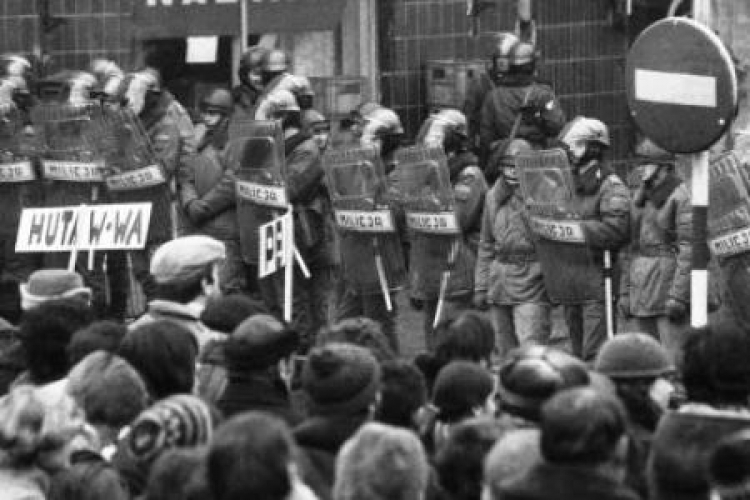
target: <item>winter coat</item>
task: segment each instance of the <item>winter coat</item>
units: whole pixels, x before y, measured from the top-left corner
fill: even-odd
[[[750,412],[745,408],[734,410],[719,410],[705,405],[695,404],[687,404],[677,412],[667,413],[662,419],[654,435],[646,473],[650,496],[654,500],[690,500],[699,498],[708,499],[710,494],[709,471],[709,461],[716,444],[724,438],[740,430],[747,429],[750,424]]]
[[[634,492],[614,479],[590,467],[583,466],[546,463],[540,463],[531,468],[527,473],[501,484],[500,489],[501,493],[500,497],[504,500],[635,500],[639,498]]]
[[[227,167],[223,155],[223,151],[220,145],[211,140],[208,136],[199,147],[198,154],[188,158],[181,172],[181,180],[179,184],[181,206],[186,216],[185,232],[189,234],[204,234],[220,240],[238,240],[237,214],[233,200],[226,204],[221,211],[216,211],[203,202],[203,197],[209,194],[222,180]]]
[[[50,498],[57,500],[97,500],[105,498],[115,500],[127,500],[131,498],[127,484],[120,476],[118,472],[97,453],[86,450],[82,450],[73,453],[71,457],[71,465],[69,469],[59,472],[53,476]]]
[[[195,392],[205,401],[215,406],[225,392],[228,382],[228,374],[227,363],[224,351],[224,346],[225,340],[213,340],[208,342],[199,357],[198,364],[196,371],[196,379]]]
[[[174,176],[186,158],[196,152],[196,135],[194,126],[186,110],[169,92],[163,91],[160,98],[154,106],[143,111],[139,116],[150,139],[155,152],[170,177]]]
[[[299,465],[303,482],[310,486],[321,500],[330,500],[332,495],[332,489],[334,482],[336,457],[343,444],[356,433],[360,426],[366,422],[366,415],[358,415],[356,416],[312,416],[293,429],[294,437],[301,451]]]
[[[632,209],[632,240],[626,252],[622,254],[622,276],[620,284],[620,296],[627,296],[631,314],[638,317],[660,316],[666,314],[665,303],[670,297],[688,305],[690,298],[690,275],[692,248],[692,214],[689,190],[685,184],[673,176],[665,180],[664,189],[649,196],[639,191]]]
[[[526,303],[549,303],[541,270],[523,201],[518,188],[510,188],[501,177],[487,194],[482,222],[478,257],[476,269],[476,278],[475,291],[487,293],[488,302],[498,305],[510,305]]]
[[[556,137],[566,123],[565,115],[551,87],[535,81],[533,77],[524,75],[509,75],[500,80],[497,86],[487,95],[482,106],[480,122],[480,146],[483,160],[487,159],[493,142],[509,138],[517,118],[522,117],[515,138],[525,139],[534,144],[545,145],[548,138]],[[530,111],[521,111],[528,106]]]
[[[156,321],[163,320],[169,321],[185,327],[193,336],[201,353],[208,343],[213,340],[222,341],[227,335],[211,330],[200,321],[200,312],[192,305],[163,300],[154,300],[149,302],[147,312],[128,326],[129,330],[133,330],[139,327]]]
[[[300,132],[285,139],[286,170],[287,174],[286,183],[289,200],[294,208],[295,243],[307,265],[312,268],[328,267],[334,261],[332,244],[332,239],[329,235],[330,226],[328,219],[332,218],[330,204],[323,182],[325,172],[322,164],[320,150],[309,135]]]
[[[298,423],[300,419],[293,409],[290,400],[289,392],[281,379],[263,371],[241,373],[230,371],[228,377],[228,384],[223,394],[217,403],[217,407],[227,419],[237,414],[248,411],[262,411],[270,413],[282,419],[290,425]]]
[[[471,80],[467,92],[462,108],[462,112],[466,116],[468,123],[469,136],[472,146],[478,145],[482,108],[487,95],[497,86],[487,72],[483,72]]]
[[[455,298],[472,295],[474,287],[474,270],[476,262],[478,236],[487,184],[473,154],[466,153],[464,159],[452,158],[448,161],[462,161],[467,164],[454,176],[453,185],[458,223],[462,233],[458,240],[458,250],[446,291],[446,297]],[[446,268],[448,254],[444,245],[427,245],[423,250],[428,254],[421,257],[426,260],[421,263],[412,263],[412,271],[419,270],[420,272],[410,272],[410,289],[412,297],[423,300],[437,299],[439,295],[441,277]],[[444,236],[439,236],[440,240],[445,240]],[[431,254],[430,250],[434,250],[436,254]]]

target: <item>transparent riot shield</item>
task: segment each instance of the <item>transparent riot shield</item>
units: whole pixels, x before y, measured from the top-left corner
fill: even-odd
[[[750,177],[750,166],[741,163],[736,153],[728,152],[711,162],[709,173],[710,177],[708,219],[708,244],[712,254],[716,258],[737,319],[745,325],[750,325],[750,311],[745,306],[750,300],[750,193],[748,189]]]
[[[236,173],[236,184],[237,214],[239,227],[241,252],[246,263],[257,264],[259,242],[258,229],[260,225],[267,223],[287,210],[289,205],[285,182],[285,160],[283,135],[280,124],[274,121],[232,120],[229,127],[229,140],[227,154],[230,169]]]
[[[40,103],[31,110],[30,116],[40,143],[41,176],[45,179],[45,203],[50,206],[90,203],[98,201],[105,173],[100,141],[104,123],[101,106],[93,104],[80,105],[63,102],[51,101]]]
[[[147,133],[141,122],[129,108],[104,108],[104,127],[101,133],[101,141],[106,170],[106,186],[111,200],[118,203],[127,203],[148,202],[152,203],[152,212],[147,242],[154,244],[162,242],[172,238],[173,226],[170,192],[166,173],[154,151]]]
[[[3,201],[3,209],[0,213],[0,234],[15,236],[22,209],[32,203],[34,183],[36,173],[31,159],[23,146],[23,118],[19,110],[12,104],[0,106],[0,196]]]
[[[581,216],[570,208],[574,192],[573,176],[567,156],[561,148],[520,155],[516,158],[522,194],[528,211],[529,227],[535,239],[537,253],[543,272],[547,290],[552,302],[564,304],[579,304],[586,301],[603,300],[604,279],[603,274],[603,263],[595,263],[586,242],[581,225]]]
[[[457,216],[455,199],[446,157],[441,147],[414,146],[397,151],[397,169],[398,186],[409,232],[410,250],[409,282],[411,291],[421,297],[443,298],[447,290],[454,289],[460,283],[470,286],[474,270],[471,264],[475,259],[459,258],[459,251],[468,252],[468,247],[461,245],[462,233]],[[455,268],[457,263],[463,264],[460,269]]]
[[[388,194],[388,183],[377,148],[353,147],[327,151],[323,159],[327,183],[333,207],[338,236],[340,241],[341,261],[344,279],[351,286],[361,293],[368,294],[384,293],[402,286],[406,277],[406,272],[401,242],[398,234],[391,200]]]

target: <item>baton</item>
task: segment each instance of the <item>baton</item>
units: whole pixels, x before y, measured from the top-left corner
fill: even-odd
[[[379,242],[376,237],[373,237],[373,244],[376,268],[381,289],[388,313],[392,311],[392,306],[387,279],[385,273],[382,257],[380,250]]]
[[[438,301],[433,322],[433,329],[437,327],[441,318],[444,305],[447,288],[453,268],[454,268],[457,257],[459,242],[457,237],[452,244],[446,268],[442,273]]]
[[[611,250],[605,250],[604,253],[605,300],[605,314],[607,338],[610,339],[614,336],[614,323],[612,297],[612,269]]]

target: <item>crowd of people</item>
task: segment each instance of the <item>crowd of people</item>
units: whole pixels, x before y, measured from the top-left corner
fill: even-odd
[[[290,73],[288,53],[252,46],[239,60],[239,86],[208,89],[192,115],[169,93],[152,67],[125,74],[113,61],[96,60],[87,71],[67,71],[33,82],[30,62],[18,56],[4,56],[0,81],[0,168],[2,279],[17,295],[18,310],[5,306],[0,358],[0,499],[91,499],[458,500],[743,498],[750,486],[750,396],[749,341],[743,327],[725,320],[697,330],[689,327],[692,224],[689,193],[671,155],[645,140],[639,145],[635,187],[625,182],[606,161],[613,140],[605,123],[593,117],[567,118],[550,84],[539,81],[532,23],[520,22],[517,33],[498,34],[485,72],[472,82],[463,109],[433,110],[410,145],[397,113],[376,102],[363,103],[337,124],[320,113],[308,78]],[[143,250],[32,254],[14,253],[21,211],[26,208],[149,201],[152,215]],[[293,297],[286,297],[283,271],[259,278],[265,242],[258,228],[289,210],[293,217],[295,255]],[[424,352],[411,359],[403,350],[397,305],[400,292],[423,317]],[[554,308],[563,310],[570,352],[550,346]],[[615,333],[617,320],[628,320],[638,333]],[[140,311],[134,298],[141,293],[148,304]],[[291,322],[281,319],[291,299]]]

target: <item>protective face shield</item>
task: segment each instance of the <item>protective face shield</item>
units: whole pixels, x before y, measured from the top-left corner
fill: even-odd
[[[148,93],[158,91],[158,80],[152,72],[142,71],[131,75],[130,77],[125,95],[127,105],[136,116],[140,114],[146,108]]]
[[[265,47],[256,46],[248,49],[241,57],[238,72],[239,79],[244,84],[259,88],[262,82],[261,72],[262,68],[262,64],[269,51]]]
[[[449,151],[449,142],[455,142],[455,138],[466,138],[468,134],[468,127],[466,117],[459,111],[450,109],[440,111],[431,117],[428,129],[423,139],[424,144],[430,146],[439,146]]]
[[[92,94],[97,82],[95,76],[89,73],[81,72],[78,73],[68,82],[70,87],[69,99],[69,103],[75,105],[85,105],[91,103],[92,99]]]
[[[0,58],[0,63],[3,67],[3,76],[17,76],[25,79],[29,77],[32,71],[32,65],[27,58],[17,55],[5,55]]]
[[[300,108],[294,95],[290,92],[286,90],[276,90],[267,96],[267,116],[271,119],[282,120],[287,112],[299,112]]]
[[[519,177],[517,169],[517,164],[516,157],[518,156],[532,151],[532,147],[527,141],[520,139],[515,139],[508,145],[505,152],[500,161],[500,170],[507,184],[515,187],[519,185]]]
[[[602,147],[606,148],[610,146],[609,132],[605,124],[599,120],[590,118],[581,117],[577,117],[567,125],[561,132],[559,137],[561,141],[567,148],[571,157],[572,163],[578,166],[583,165],[588,162],[587,153],[590,152],[588,147],[590,143],[597,143]]]
[[[373,111],[364,117],[364,124],[360,141],[363,146],[375,146],[382,149],[383,143],[384,136],[393,136],[400,135],[404,133],[403,127],[397,114],[392,110],[385,108],[380,108]]]

